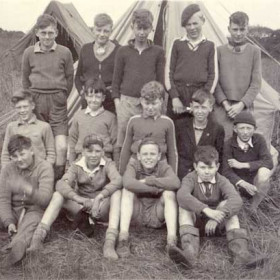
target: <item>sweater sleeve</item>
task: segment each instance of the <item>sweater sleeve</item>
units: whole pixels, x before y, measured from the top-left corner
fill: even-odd
[[[108,161],[105,166],[106,172],[107,177],[108,177],[110,182],[103,188],[101,192],[105,198],[106,197],[111,196],[115,191],[122,188],[122,179],[113,161]]]
[[[44,144],[46,148],[46,160],[52,164],[54,164],[56,160],[55,143],[54,138],[50,125],[47,124],[45,129],[44,132],[43,138]]]
[[[74,69],[73,66],[73,59],[71,51],[68,49],[66,50],[68,50],[66,59],[65,64],[65,76],[67,83],[67,94],[69,95],[71,93],[73,86]]]
[[[219,170],[222,170],[223,162],[223,157],[224,141],[225,135],[224,128],[221,126],[219,126],[215,141],[215,147],[218,152],[219,156],[219,161],[220,165]]]
[[[25,89],[29,89],[31,85],[29,78],[31,71],[30,65],[29,62],[29,48],[25,50],[23,54],[22,61],[21,74],[22,72],[22,87]]]
[[[122,48],[123,47],[120,47],[116,54],[115,61],[113,77],[112,86],[112,98],[120,98],[120,89],[124,72],[124,68],[125,64],[124,59]]]
[[[214,42],[212,45],[211,43],[211,47],[208,58],[208,76],[207,81],[204,87],[207,90],[211,93],[213,94],[216,87],[217,82],[218,78],[218,69],[217,54],[215,44],[214,46]]]
[[[121,151],[120,160],[120,168],[119,166],[120,174],[123,175],[125,171],[125,170],[130,158],[131,154],[131,148],[133,141],[133,120],[134,119],[130,118],[126,131],[126,133],[123,146]]]
[[[78,119],[77,114],[79,114],[79,112],[77,112],[73,119],[69,132],[69,163],[71,164],[75,161],[76,157],[75,147],[77,143],[78,139],[79,131]]]
[[[234,215],[238,214],[242,206],[242,200],[240,196],[233,185],[229,182],[229,180],[222,176],[219,176],[220,182],[219,181],[219,186],[221,190],[223,196],[226,201],[225,205],[221,207],[217,207],[217,209],[222,211],[227,214],[225,215],[229,218],[233,216]]]
[[[254,51],[253,63],[251,76],[251,80],[250,85],[245,94],[241,100],[245,105],[247,108],[251,106],[256,97],[256,95],[260,92],[261,86],[262,75],[261,64],[261,53],[259,49],[255,48]]]
[[[156,64],[156,80],[159,82],[163,85],[165,85],[164,81],[165,69],[165,53],[163,49],[162,48],[158,56],[158,58]]]
[[[182,181],[181,188],[178,190],[177,195],[177,199],[179,206],[180,207],[186,210],[194,212],[197,214],[201,213],[203,209],[208,207],[208,205],[203,203],[196,198],[192,194],[193,191],[195,186],[195,182],[191,175],[193,173],[190,173],[190,174],[184,177]]]
[[[176,143],[175,132],[175,127],[173,122],[170,118],[169,120],[170,120],[169,130],[168,128],[167,135],[167,154],[168,162],[173,169],[176,174],[177,174],[178,168],[178,156]]]
[[[2,148],[1,159],[1,168],[3,169],[10,161],[10,159],[8,151],[8,143],[10,139],[11,135],[11,124],[8,124],[6,130],[3,144]]]
[[[82,88],[83,84],[81,80],[82,73],[83,69],[83,58],[82,53],[84,48],[82,46],[82,50],[81,48],[79,59],[77,68],[75,76],[75,86],[79,94],[81,93]]]

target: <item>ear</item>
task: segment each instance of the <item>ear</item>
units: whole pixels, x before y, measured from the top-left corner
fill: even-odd
[[[159,153],[158,156],[158,161],[160,161],[161,157],[161,153]]]
[[[233,131],[236,133],[237,133],[237,129],[235,124],[233,127]]]
[[[137,152],[137,160],[141,161],[140,160],[141,158],[139,152]]]
[[[38,38],[39,33],[38,35],[39,32],[39,29],[35,29],[35,34]]]
[[[33,112],[35,108],[35,103],[32,101],[30,102],[31,106]]]
[[[197,164],[195,163],[193,163],[193,166],[196,171],[197,168]]]
[[[102,101],[103,103],[106,98],[105,92],[103,95],[102,93]]]
[[[216,162],[217,170],[218,170],[220,166],[220,165],[219,161],[217,164]]]

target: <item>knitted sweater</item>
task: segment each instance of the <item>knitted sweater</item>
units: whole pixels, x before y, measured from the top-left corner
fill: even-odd
[[[102,138],[104,145],[104,152],[112,153],[116,142],[117,134],[117,127],[116,116],[112,113],[106,110],[102,111],[101,113],[94,117],[89,114],[85,114],[85,109],[76,113],[73,118],[72,124],[70,128],[69,135],[69,147],[70,153],[69,157],[70,163],[76,159],[76,154],[81,153],[82,151],[83,141],[85,137],[91,134],[95,134]]]
[[[166,82],[166,86],[169,92],[171,98],[179,97],[179,93],[176,87],[176,84],[189,84],[200,85],[212,93],[213,93],[218,79],[216,50],[213,42],[205,40],[201,43],[196,51],[191,50],[186,40],[182,39],[176,39],[173,43],[171,50],[171,54],[170,58],[167,63],[169,66],[169,78]]]
[[[56,190],[62,194],[65,199],[72,199],[77,194],[84,197],[90,198],[94,198],[100,193],[102,193],[104,197],[108,197],[112,195],[116,190],[121,189],[122,185],[122,179],[116,168],[115,163],[111,160],[107,158],[104,158],[104,163],[100,164],[96,170],[92,174],[88,174],[82,167],[78,165],[78,162],[73,163],[68,170],[64,175],[61,180],[58,181],[56,185]]]
[[[161,46],[154,45],[149,40],[149,46],[140,53],[134,46],[134,40],[131,40],[127,46],[120,47],[116,55],[115,66],[113,78],[112,91],[112,98],[119,98],[121,94],[128,96],[135,97],[140,97],[140,91],[145,83],[156,80],[164,85],[164,76],[165,58],[164,51]]]
[[[61,45],[57,44],[55,49],[48,52],[34,52],[34,46],[31,46],[26,49],[23,54],[22,65],[22,85],[24,89],[29,89],[35,93],[45,93],[49,94],[58,92],[63,91],[69,94],[71,92],[73,85],[73,77],[74,73],[73,64],[73,60],[72,55],[69,49]]]
[[[225,212],[227,217],[230,217],[237,214],[241,208],[242,204],[242,200],[232,184],[223,176],[218,173],[216,175],[216,184],[213,185],[212,193],[210,197],[206,197],[202,191],[198,182],[198,176],[195,170],[184,177],[181,187],[177,193],[177,197],[178,203],[180,207],[189,211],[195,212],[197,214],[201,214],[202,210],[208,207],[212,208],[216,208],[221,201],[227,200],[226,204],[222,207],[219,207],[219,210]]]
[[[26,207],[41,211],[46,208],[52,196],[54,184],[54,174],[52,165],[48,162],[35,157],[32,165],[27,169],[21,170],[12,162],[8,163],[1,171],[0,180],[0,217],[5,227],[8,227],[10,223],[16,224],[16,220],[13,214],[13,209],[20,207]],[[25,182],[31,184],[33,188],[32,194],[29,196],[25,196],[22,192],[18,193],[13,192],[12,187],[17,184],[21,185]]]
[[[8,150],[8,144],[11,137],[16,134],[19,134],[30,138],[32,142],[33,147],[37,156],[42,159],[46,159],[46,160],[54,165],[56,158],[55,146],[53,134],[50,126],[48,123],[38,120],[34,114],[33,117],[26,123],[22,123],[20,120],[14,121],[8,124],[6,129],[5,136],[2,149],[1,159],[1,163],[2,169],[10,160]]]
[[[116,45],[114,49],[110,55],[102,61],[99,61],[96,57],[93,50],[94,46],[94,42],[88,43],[83,46],[80,52],[79,60],[77,69],[75,77],[75,85],[79,93],[87,80],[92,79],[96,77],[98,78],[100,77],[104,82],[106,86],[110,86],[112,83],[114,67],[115,56],[119,47],[118,43],[114,41],[115,45]]]
[[[126,134],[120,157],[120,173],[124,174],[125,169],[131,155],[135,157],[137,153],[139,144],[142,139],[148,136],[150,138],[156,141],[160,146],[162,157],[163,158],[167,157],[167,161],[173,169],[175,173],[177,172],[178,158],[175,136],[175,130],[173,122],[169,117],[162,115],[155,119],[150,117],[146,118],[141,115],[137,115],[130,118],[126,131]]]
[[[156,196],[161,193],[165,190],[176,191],[180,186],[180,180],[175,174],[171,167],[164,161],[159,161],[156,167],[149,173],[145,172],[141,164],[138,160],[134,160],[129,162],[123,177],[123,186],[130,191],[139,195],[147,196],[149,195]],[[145,179],[145,183],[140,182],[141,179]]]
[[[259,49],[251,44],[247,44],[245,48],[242,52],[234,52],[226,45],[218,47],[219,78],[219,80],[215,92],[215,96],[218,104],[225,100],[242,101],[247,108],[252,106],[254,100],[261,87],[261,53]]]
[[[272,160],[271,155],[267,147],[266,142],[263,136],[259,134],[255,133],[252,137],[252,141],[253,147],[249,147],[248,151],[244,152],[239,146],[237,142],[237,136],[235,135],[226,142],[224,148],[223,175],[229,179],[232,184],[236,185],[237,181],[244,180],[252,184],[259,168],[261,167],[265,167],[269,169],[273,169],[273,164]],[[231,168],[228,163],[228,159],[235,159],[240,162],[245,162],[249,163],[250,167],[249,169],[239,169]]]

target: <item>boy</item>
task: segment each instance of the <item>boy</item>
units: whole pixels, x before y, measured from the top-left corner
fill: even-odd
[[[155,141],[160,145],[162,159],[167,159],[167,161],[173,169],[176,174],[177,170],[178,159],[175,136],[175,128],[172,120],[166,116],[161,115],[163,100],[165,92],[163,87],[159,82],[151,81],[144,85],[141,91],[140,103],[143,109],[143,113],[130,118],[127,128],[123,147],[121,152],[120,163],[120,173],[123,175],[130,157],[131,155],[134,160],[136,157],[139,143],[144,138],[149,137]]]
[[[218,47],[219,74],[219,81],[215,91],[215,95],[218,105],[215,109],[215,114],[218,121],[225,126],[225,140],[228,140],[232,136],[233,126],[233,119],[244,109],[249,110],[253,110],[253,102],[261,87],[261,52],[258,48],[247,42],[246,37],[248,33],[248,29],[249,19],[247,14],[243,12],[235,12],[230,17],[228,30],[230,34],[229,43],[225,45]]]
[[[48,204],[51,198],[53,191],[54,177],[52,165],[48,162],[37,157],[34,153],[31,143],[31,139],[21,135],[16,134],[11,137],[8,144],[8,151],[11,158],[11,162],[7,164],[1,172],[0,181],[0,217],[1,221],[7,230],[12,239],[8,247],[9,252],[4,261],[3,266],[9,266],[13,265],[22,259],[30,243],[34,232],[42,217],[45,208]]]
[[[69,49],[56,43],[54,39],[58,36],[57,24],[56,20],[51,16],[47,14],[43,14],[37,20],[35,32],[39,40],[34,46],[30,46],[24,51],[22,63],[22,84],[24,89],[28,89],[32,92],[35,104],[35,113],[38,119],[48,122],[51,126],[55,139],[56,155],[55,172],[56,180],[64,174],[64,170],[66,161],[68,128],[67,111],[67,97],[71,91],[73,84],[73,75],[74,75],[72,54]]]
[[[42,219],[34,234],[29,251],[36,251],[40,249],[45,238],[51,226],[56,219],[61,209],[65,208],[70,215],[74,218],[73,228],[79,227],[80,229],[84,229],[84,233],[88,235],[92,234],[92,230],[88,227],[89,216],[93,222],[97,220],[109,223],[103,248],[104,257],[116,260],[118,256],[115,251],[115,245],[118,233],[120,205],[121,194],[120,189],[122,185],[122,179],[117,170],[114,162],[110,159],[104,157],[104,149],[102,140],[94,135],[90,135],[85,137],[83,144],[82,158],[72,164],[61,180],[56,183],[56,190],[48,207],[46,210]]]
[[[198,256],[199,250],[199,233],[205,231],[206,235],[214,235],[217,230],[225,226],[226,230],[229,250],[236,264],[244,265],[249,267],[257,265],[262,259],[258,259],[251,255],[248,250],[248,239],[246,230],[240,229],[239,222],[237,215],[242,205],[242,200],[232,184],[224,177],[217,172],[219,167],[218,153],[213,146],[199,146],[194,156],[194,165],[195,171],[191,172],[183,179],[181,187],[177,194],[177,198],[179,205],[179,217],[180,231],[182,250],[176,247],[170,247],[168,251],[170,257],[176,262],[183,262],[189,267],[193,266]]]
[[[122,193],[121,212],[119,243],[117,251],[121,257],[127,257],[130,253],[129,228],[131,220],[138,224],[153,228],[160,228],[166,221],[167,231],[167,247],[172,246],[176,246],[177,240],[176,234],[177,228],[177,207],[175,191],[180,187],[180,181],[170,166],[164,161],[160,161],[161,157],[160,145],[148,138],[142,141],[138,147],[137,160],[129,162],[123,178],[123,184],[124,188]]]
[[[189,116],[189,114],[185,113],[190,105],[192,95],[196,90],[201,88],[213,93],[217,82],[218,74],[217,69],[216,52],[214,43],[206,39],[202,33],[202,27],[205,21],[205,19],[198,4],[191,4],[184,9],[181,16],[181,26],[186,29],[186,34],[184,37],[175,40],[171,48],[171,55],[168,63],[169,67],[169,78],[166,83],[166,86],[169,91],[169,97],[167,109],[167,115],[176,120],[184,116]]]
[[[48,123],[38,120],[33,113],[35,107],[31,93],[27,90],[19,90],[13,93],[12,101],[18,116],[18,119],[8,124],[6,129],[5,136],[2,149],[1,160],[1,164],[2,168],[10,162],[10,159],[8,149],[8,144],[11,137],[16,134],[19,134],[30,138],[35,152],[39,158],[44,159],[53,164],[55,163],[55,146],[54,139],[50,125]]]
[[[220,163],[223,158],[224,130],[222,126],[213,121],[209,115],[212,111],[215,100],[212,94],[203,89],[199,89],[193,94],[190,105],[193,114],[193,118],[186,117],[181,119],[176,122],[176,138],[179,157],[178,174],[179,178],[181,179],[194,170],[194,154],[198,146],[211,145],[215,147],[219,154]]]
[[[75,114],[73,120],[69,133],[69,148],[70,152],[69,157],[69,163],[71,164],[76,158],[81,156],[82,151],[83,141],[86,136],[94,133],[99,136],[102,140],[104,144],[104,151],[107,157],[112,158],[116,161],[119,160],[115,157],[116,153],[114,154],[117,135],[117,127],[116,118],[114,114],[104,109],[102,105],[105,99],[106,92],[106,88],[104,82],[99,79],[94,80],[88,80],[85,85],[85,99],[87,103],[87,108],[80,111]]]
[[[223,175],[229,179],[232,184],[238,188],[241,192],[247,196],[253,197],[251,205],[249,209],[253,211],[256,211],[259,205],[268,192],[270,185],[269,181],[272,174],[273,162],[269,151],[268,150],[265,140],[262,135],[255,133],[256,125],[255,119],[249,111],[243,111],[235,117],[234,122],[234,127],[233,127],[235,134],[225,143],[224,152]]]
[[[164,75],[165,57],[163,48],[154,44],[148,38],[148,37],[152,30],[153,16],[151,12],[145,9],[139,9],[134,11],[132,17],[132,28],[135,38],[129,41],[127,46],[120,47],[116,56],[112,87],[112,97],[114,101],[117,113],[118,123],[118,131],[117,144],[120,149],[123,145],[126,128],[130,117],[141,113],[141,108],[139,99],[141,88],[148,82],[154,80],[158,81],[163,84],[164,80]]]

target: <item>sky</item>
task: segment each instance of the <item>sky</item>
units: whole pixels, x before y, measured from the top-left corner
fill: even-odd
[[[0,25],[1,29],[27,32],[33,26],[36,21],[36,18],[42,13],[50,1],[48,0],[0,0]],[[209,7],[215,9],[215,4],[218,2],[222,3],[230,13],[240,10],[248,13],[251,25],[261,25],[269,27],[273,29],[280,29],[280,0],[201,0],[202,2],[207,1]],[[87,25],[92,26],[93,18],[96,14],[103,12],[109,13],[115,22],[135,0],[60,0],[60,2],[65,3],[72,2],[87,24]]]

